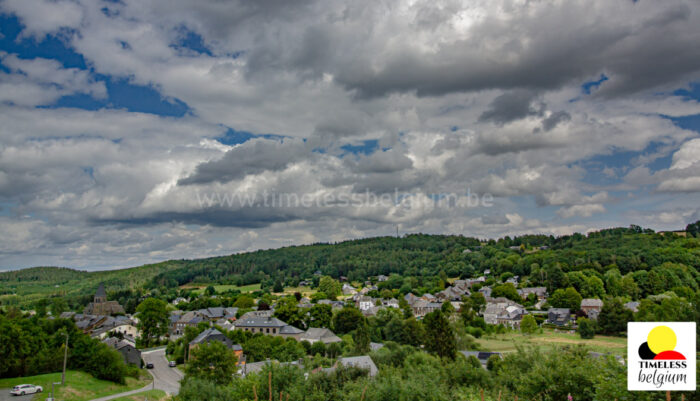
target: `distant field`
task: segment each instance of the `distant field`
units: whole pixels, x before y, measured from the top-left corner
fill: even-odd
[[[242,286],[228,285],[213,285],[213,286],[217,292],[222,293],[231,290],[238,290],[244,293],[257,291],[261,289],[260,283]],[[198,294],[204,291],[209,285],[193,285],[187,284],[180,287],[180,288],[185,289],[193,289],[194,294]]]
[[[67,371],[66,376],[66,386],[55,385],[55,398],[60,400],[83,401],[137,389],[144,387],[151,381],[151,377],[145,371],[143,376],[149,379],[139,380],[127,377],[125,385],[119,385],[112,382],[97,379],[86,373],[77,371]],[[0,379],[0,389],[7,392],[12,387],[19,384],[32,384],[41,386],[43,391],[32,398],[33,401],[42,400],[46,400],[50,395],[52,382],[61,382],[61,372],[34,376],[4,379]]]
[[[545,329],[542,334],[534,334],[530,336],[526,336],[516,332],[485,336],[477,340],[482,349],[486,351],[493,351],[504,352],[515,351],[517,346],[534,346],[546,351],[548,351],[563,345],[570,345],[581,344],[586,346],[593,351],[612,353],[618,355],[624,355],[626,352],[626,338],[596,335],[595,338],[588,340],[581,339],[578,334],[556,333],[550,329]]]
[[[113,400],[114,401],[143,401],[147,400],[152,401],[159,401],[168,399],[167,395],[164,391],[160,390],[150,390],[133,395],[125,397],[120,397]]]
[[[297,292],[301,293],[304,296],[309,296],[316,292],[316,290],[312,290],[311,287],[305,286],[301,286],[303,287],[287,287],[284,289],[284,293],[287,294],[293,294]]]

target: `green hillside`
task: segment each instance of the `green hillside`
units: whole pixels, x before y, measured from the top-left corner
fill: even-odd
[[[550,291],[570,285],[583,292],[617,291],[617,282],[636,286],[635,293],[626,294],[635,299],[681,287],[698,290],[700,259],[700,243],[697,237],[658,233],[633,226],[598,231],[586,235],[578,234],[557,237],[541,235],[531,235],[487,241],[461,236],[413,234],[402,237],[381,237],[347,241],[335,244],[318,244],[290,247],[194,260],[170,261],[121,270],[86,272],[63,268],[43,267],[0,273],[0,301],[7,305],[28,305],[43,297],[64,296],[80,304],[85,304],[101,281],[117,300],[120,292],[158,290],[163,293],[187,284],[225,284],[238,286],[259,283],[264,291],[278,282],[288,287],[295,287],[302,280],[318,277],[316,273],[360,282],[378,274],[393,275],[386,286],[406,292],[418,288],[429,290],[439,289],[447,277],[473,277],[488,269],[496,277],[511,274],[529,278],[529,284],[547,286]]]

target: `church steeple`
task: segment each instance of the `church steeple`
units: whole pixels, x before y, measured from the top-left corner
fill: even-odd
[[[100,283],[96,292],[94,299],[94,303],[97,304],[104,303],[107,301],[106,292],[104,287],[104,283]]]

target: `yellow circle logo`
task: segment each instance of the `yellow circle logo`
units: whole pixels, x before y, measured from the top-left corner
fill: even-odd
[[[677,342],[677,338],[673,330],[666,326],[658,326],[651,330],[647,338],[648,346],[653,353],[658,354],[664,351],[674,350]]]

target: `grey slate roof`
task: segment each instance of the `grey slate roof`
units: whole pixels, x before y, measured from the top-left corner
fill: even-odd
[[[343,341],[330,330],[326,328],[309,328],[306,333],[302,335],[299,339],[301,341],[306,340],[311,342],[318,341],[322,342],[326,344]]]
[[[374,377],[378,372],[378,370],[372,359],[367,355],[363,355],[365,356],[347,357],[338,359],[340,364],[346,367],[356,367],[369,370],[369,377]]]
[[[290,325],[286,325],[281,328],[279,332],[280,334],[293,335],[304,333],[304,331],[300,329]]]
[[[106,299],[106,292],[105,290],[104,283],[100,283],[96,292],[95,297],[105,297]]]
[[[258,327],[281,328],[288,325],[279,319],[272,317],[259,317],[251,316],[244,319],[240,319],[235,323],[236,327]]]

